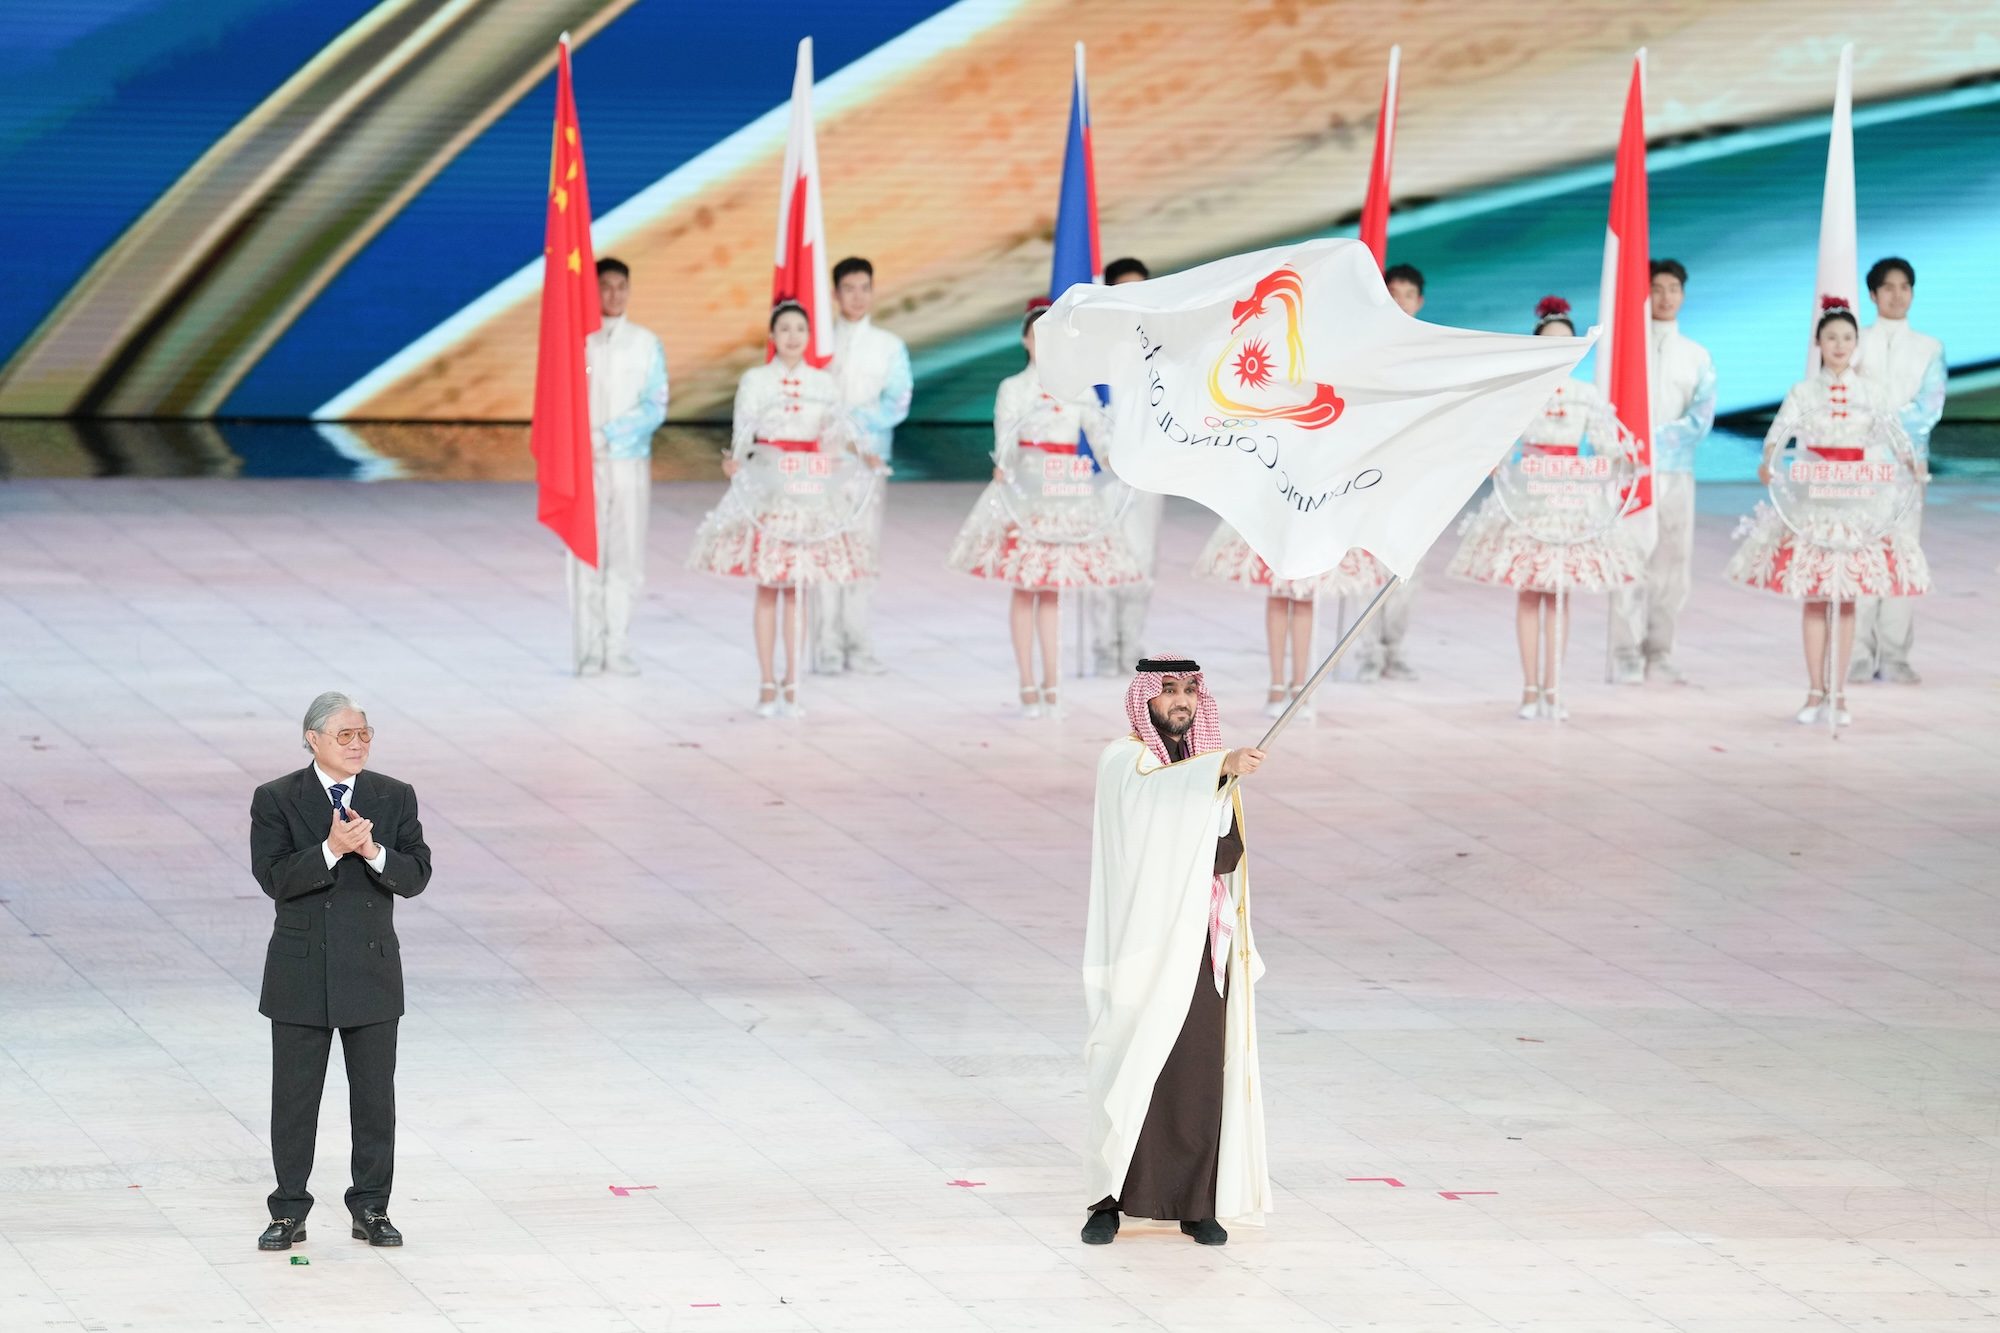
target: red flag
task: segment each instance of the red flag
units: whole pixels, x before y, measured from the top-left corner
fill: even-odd
[[[806,310],[813,334],[804,358],[808,365],[823,368],[832,360],[831,297],[816,145],[811,108],[813,73],[811,38],[799,43],[778,220],[772,302],[789,299],[799,302]],[[775,356],[775,346],[767,347],[767,360]]]
[[[1374,254],[1378,268],[1386,268],[1386,234],[1389,215],[1395,127],[1399,93],[1398,85],[1400,46],[1392,46],[1384,87],[1366,196],[1359,225],[1359,238]]]
[[[538,488],[538,517],[586,564],[598,564],[585,339],[601,323],[585,170],[572,84],[568,35],[564,34],[558,46],[558,81],[545,228],[545,260],[539,322],[539,340],[531,438]]]
[[[1639,442],[1639,460],[1644,470],[1637,484],[1633,513],[1652,504],[1652,459],[1648,350],[1648,326],[1651,279],[1643,98],[1645,51],[1636,57],[1625,103],[1611,195],[1601,285],[1599,319],[1602,332],[1596,352],[1596,382],[1609,400],[1618,419]]]

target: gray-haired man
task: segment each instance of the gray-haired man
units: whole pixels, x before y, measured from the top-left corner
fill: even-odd
[[[393,1172],[395,1123],[394,1082],[398,1020],[404,1010],[403,982],[393,916],[394,900],[423,892],[432,869],[411,786],[366,769],[374,732],[365,715],[346,695],[328,692],[314,699],[303,722],[304,746],[314,757],[308,767],[260,786],[252,796],[250,845],[253,875],[275,905],[274,931],[267,950],[259,1010],[272,1021],[273,1063],[271,1138],[277,1186],[267,1201],[272,1221],[257,1242],[262,1250],[285,1250],[307,1237],[303,1224],[314,1200],[306,1188],[313,1161],[321,1094],[334,1031],[339,1030],[349,1089],[353,1182],[344,1199],[353,1218],[352,1236],[378,1246],[401,1245],[403,1239],[386,1214]]]

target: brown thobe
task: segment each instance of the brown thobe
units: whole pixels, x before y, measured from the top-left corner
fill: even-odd
[[[1214,1218],[1223,1100],[1226,995],[1217,991],[1210,957],[1208,932],[1204,929],[1191,998],[1182,1029],[1159,1074],[1120,1195],[1091,1204],[1092,1210],[1114,1209],[1131,1216],[1163,1220],[1193,1221]],[[1227,835],[1218,840],[1214,870],[1217,875],[1231,873],[1241,860],[1245,845],[1234,817]]]

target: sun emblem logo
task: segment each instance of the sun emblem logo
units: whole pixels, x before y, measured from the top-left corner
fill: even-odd
[[[1239,385],[1250,388],[1261,389],[1271,384],[1272,366],[1268,346],[1265,342],[1258,340],[1246,343],[1240,350],[1234,366]]]
[[[1333,385],[1315,381],[1306,376],[1302,315],[1305,295],[1303,281],[1295,270],[1286,267],[1270,273],[1256,283],[1249,297],[1232,306],[1230,337],[1211,367],[1208,386],[1212,400],[1229,415],[1245,419],[1283,421],[1305,429],[1320,429],[1336,421],[1346,406]],[[1274,354],[1273,335],[1282,336],[1284,359],[1282,367]],[[1235,385],[1224,387],[1225,370],[1234,374]]]

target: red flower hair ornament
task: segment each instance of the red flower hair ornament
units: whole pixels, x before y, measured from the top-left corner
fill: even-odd
[[[1552,294],[1541,299],[1536,306],[1536,331],[1551,322],[1559,321],[1573,325],[1570,303],[1562,297]]]

